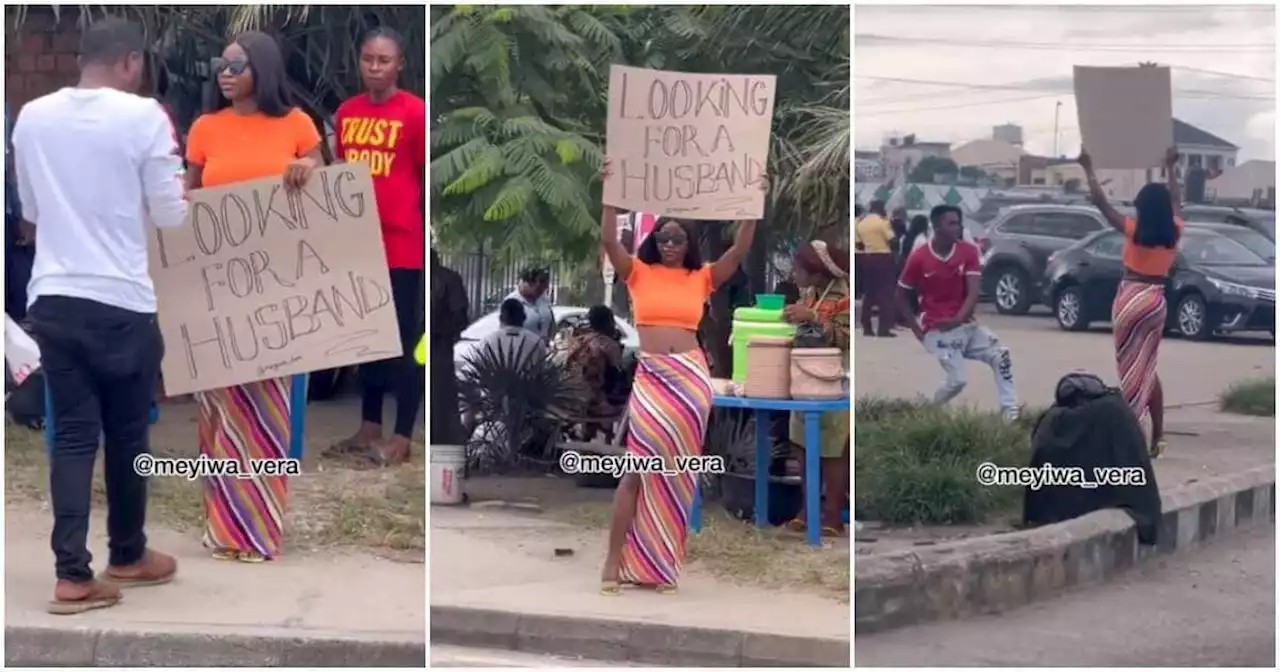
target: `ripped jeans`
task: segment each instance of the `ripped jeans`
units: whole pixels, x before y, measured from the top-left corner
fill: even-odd
[[[946,332],[930,331],[926,333],[923,342],[926,349],[937,358],[946,375],[945,380],[935,393],[933,401],[937,404],[945,404],[963,391],[967,383],[965,368],[965,359],[981,362],[992,368],[1000,407],[1006,413],[1015,412],[1018,404],[1012,371],[1011,357],[1009,351],[990,330],[976,322],[971,322]]]

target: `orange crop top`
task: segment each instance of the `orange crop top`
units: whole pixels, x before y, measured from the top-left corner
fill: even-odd
[[[1134,241],[1134,237],[1136,229],[1136,219],[1126,216],[1124,224],[1124,234],[1126,239],[1123,251],[1123,264],[1125,268],[1141,275],[1156,277],[1162,277],[1167,275],[1177,256],[1178,252],[1177,248],[1151,247],[1138,246]],[[1183,221],[1179,218],[1174,218],[1175,224],[1180,238],[1183,228]]]
[[[673,327],[696,331],[704,313],[704,304],[713,291],[710,265],[704,265],[694,272],[683,268],[672,268],[657,264],[646,264],[633,257],[630,272],[625,282],[630,294],[633,315],[636,326]]]

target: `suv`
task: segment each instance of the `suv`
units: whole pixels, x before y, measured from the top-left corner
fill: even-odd
[[[1004,207],[985,231],[987,242],[983,258],[982,295],[992,297],[998,312],[1003,314],[1022,315],[1043,295],[1041,286],[1048,260],[1051,255],[1108,226],[1099,211],[1092,206],[1059,204],[1028,204]]]
[[[1085,203],[1084,197],[1076,195],[1062,195],[1046,193],[1037,194],[1010,192],[993,192],[982,199],[979,208],[965,217],[966,221],[971,219],[977,222],[988,224],[994,222],[1004,208],[1017,205],[1051,205]]]
[[[1184,219],[1206,222],[1218,222],[1246,226],[1275,241],[1275,215],[1274,211],[1223,206],[1185,203],[1181,208]]]

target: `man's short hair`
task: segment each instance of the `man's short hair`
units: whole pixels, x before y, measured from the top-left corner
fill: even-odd
[[[930,219],[932,223],[936,224],[945,213],[951,212],[956,213],[959,223],[963,224],[963,210],[957,206],[949,205],[938,205],[931,209],[930,215]]]
[[[146,49],[146,37],[140,25],[121,18],[109,17],[90,24],[83,33],[80,44],[79,55],[82,61],[87,63],[110,64],[117,63],[132,53],[143,53]]]

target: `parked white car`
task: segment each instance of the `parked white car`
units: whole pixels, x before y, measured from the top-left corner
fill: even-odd
[[[494,311],[482,317],[469,326],[462,334],[454,349],[454,362],[456,370],[461,371],[469,358],[485,337],[498,330],[500,325],[498,311]],[[579,323],[587,319],[588,308],[572,306],[553,306],[553,314],[557,324],[557,333],[562,333]],[[615,316],[615,322],[623,335],[624,356],[631,357],[639,351],[639,335],[635,328],[623,319]]]

